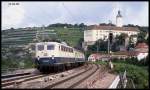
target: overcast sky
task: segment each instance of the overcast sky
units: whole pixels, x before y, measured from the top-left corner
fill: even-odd
[[[118,10],[120,10],[123,17],[123,23],[124,25],[131,24],[143,26],[148,26],[149,21],[148,14],[148,2],[60,2],[56,1],[58,2],[16,2],[20,4],[18,5],[10,5],[10,2],[2,2],[2,16],[1,14],[2,20],[2,29],[7,29],[12,27],[17,28],[23,27],[38,26],[47,25],[55,23],[69,23],[73,24],[78,23],[84,23],[88,25],[103,23],[108,23],[108,22],[110,19],[114,25],[115,23],[116,15]]]

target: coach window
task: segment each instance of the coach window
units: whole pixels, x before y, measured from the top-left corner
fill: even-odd
[[[73,52],[73,49],[71,49],[71,52]]]
[[[60,51],[60,47],[59,45],[59,49]]]
[[[38,50],[40,51],[44,50],[44,45],[38,45]]]
[[[69,52],[69,48],[67,46],[67,52]]]
[[[67,47],[65,47],[65,51],[67,52]]]
[[[47,45],[47,50],[54,50],[54,45]]]
[[[63,46],[61,46],[61,51],[63,51]]]
[[[63,51],[65,51],[65,47],[63,45]]]
[[[64,51],[66,51],[66,47],[64,47]]]
[[[71,47],[70,52],[72,52],[72,48]]]
[[[64,51],[64,46],[61,46],[61,50]]]
[[[63,47],[63,51],[65,51],[65,47],[63,45],[62,49]]]
[[[66,53],[68,48],[66,47],[65,51],[66,49]]]

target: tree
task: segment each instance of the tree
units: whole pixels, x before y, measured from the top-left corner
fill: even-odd
[[[146,40],[146,42],[149,46],[149,36]]]
[[[112,44],[111,51],[116,52],[114,51],[118,51],[117,46],[118,48],[118,44],[115,42]]]
[[[145,42],[146,44],[145,35],[146,37],[146,33],[141,31],[139,34],[138,32],[137,43],[141,43]]]
[[[107,23],[101,23],[98,25],[103,26],[115,26],[115,25],[111,23],[105,24]]]
[[[80,38],[76,46],[74,47],[80,50],[84,50],[82,48],[82,42],[85,40],[82,38]]]
[[[84,23],[80,23],[82,24],[79,24],[79,28],[83,28],[84,27]]]
[[[122,33],[122,34],[118,36],[118,35],[115,37],[116,41],[117,44],[120,45],[124,45],[125,41],[125,38],[127,34]]]
[[[97,51],[97,45],[98,47],[98,51],[107,51],[108,41],[104,41],[100,39],[99,40],[98,39],[94,45],[92,45],[88,46],[88,50],[95,51]]]
[[[104,23],[101,23],[98,25],[102,26],[106,26],[108,24]]]
[[[79,27],[78,24],[74,24],[74,27],[77,28]]]
[[[129,25],[124,25],[124,27],[136,27],[137,25],[136,26],[132,24],[127,24]]]
[[[137,39],[137,35],[131,35],[129,39],[129,43],[127,51],[128,50],[129,50],[135,47],[135,43],[133,42],[133,38],[136,37]]]
[[[11,30],[15,30],[12,26],[10,29]]]

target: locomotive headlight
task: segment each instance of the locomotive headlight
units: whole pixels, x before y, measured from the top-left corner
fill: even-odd
[[[37,61],[38,60],[40,59],[38,55]]]
[[[54,59],[54,55],[52,55],[52,59]]]

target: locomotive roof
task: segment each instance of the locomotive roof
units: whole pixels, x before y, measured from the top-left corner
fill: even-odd
[[[53,43],[62,45],[72,48],[76,51],[81,52],[79,53],[84,53],[82,51],[74,48],[65,44],[57,42],[39,42],[35,44],[49,43]]]
[[[57,42],[39,42],[35,44],[47,43],[59,43]]]
[[[60,44],[71,48],[74,48],[70,46],[63,43],[55,42],[39,42],[35,44],[37,44],[47,43],[51,43]]]

